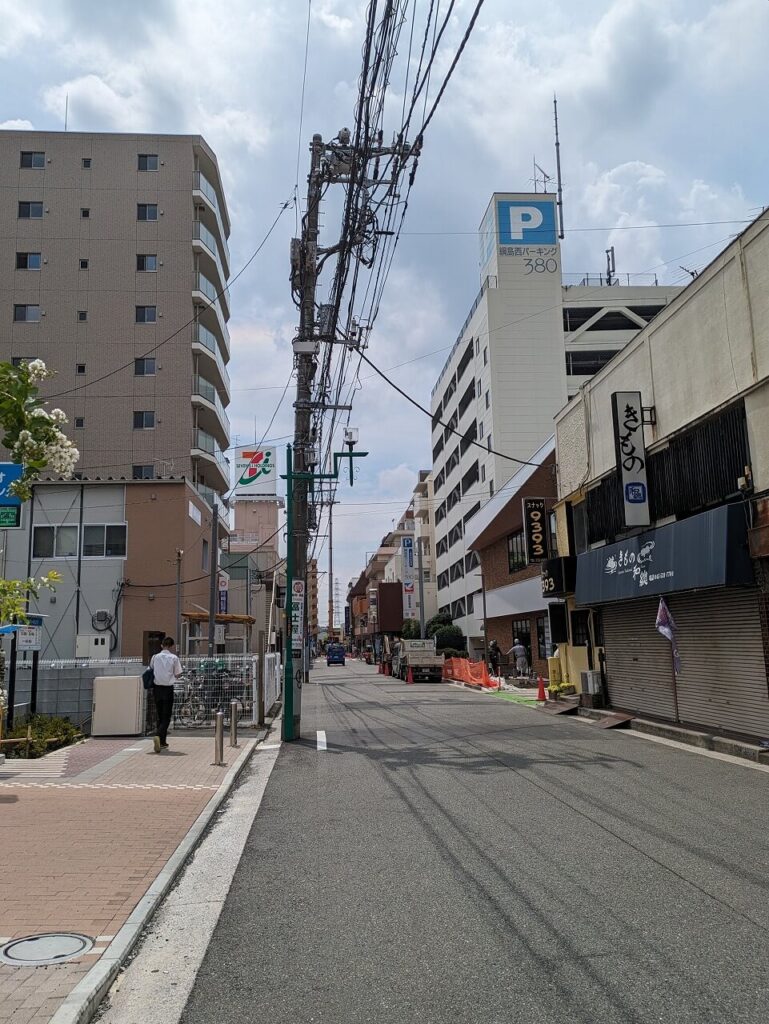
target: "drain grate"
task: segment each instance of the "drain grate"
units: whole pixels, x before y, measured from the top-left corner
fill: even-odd
[[[0,947],[0,962],[18,967],[25,966],[33,967],[53,965],[73,959],[90,951],[94,944],[94,940],[84,935],[73,933],[48,933],[15,939]]]

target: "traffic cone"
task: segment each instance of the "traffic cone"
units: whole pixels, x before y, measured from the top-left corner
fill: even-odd
[[[408,669],[406,681],[407,684],[412,684],[414,683],[412,667],[409,665]]]
[[[545,702],[546,700],[545,689],[542,675],[538,675],[538,689],[537,698],[536,698],[538,702]]]

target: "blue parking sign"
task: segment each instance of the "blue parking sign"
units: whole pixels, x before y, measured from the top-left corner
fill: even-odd
[[[0,507],[17,506],[21,505],[20,499],[14,495],[9,493],[9,489],[10,485],[21,478],[23,474],[23,466],[15,463],[0,463]]]

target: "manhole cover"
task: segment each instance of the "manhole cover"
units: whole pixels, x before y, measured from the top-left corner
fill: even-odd
[[[40,966],[57,964],[74,958],[90,951],[94,944],[92,939],[83,935],[72,933],[49,933],[12,940],[0,948],[0,962],[16,966]]]

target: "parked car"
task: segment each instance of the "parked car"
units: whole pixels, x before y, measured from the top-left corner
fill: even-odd
[[[346,654],[343,644],[337,643],[332,643],[327,645],[326,655],[327,657],[327,666],[331,666],[333,664],[340,664],[344,666]]]

